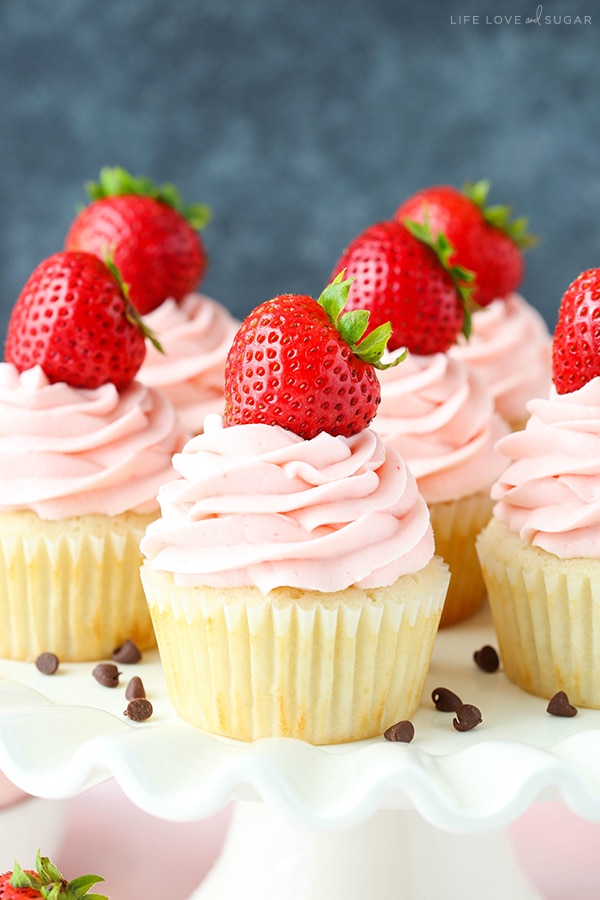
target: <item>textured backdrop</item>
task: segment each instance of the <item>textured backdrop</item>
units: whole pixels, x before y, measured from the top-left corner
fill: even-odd
[[[202,289],[241,315],[281,290],[318,294],[345,244],[368,224],[391,215],[404,196],[428,184],[490,178],[493,200],[510,202],[515,213],[526,214],[542,242],[528,253],[524,293],[553,326],[561,293],[582,269],[600,264],[600,114],[600,8],[590,1],[558,0],[541,6],[526,0],[304,0],[0,0],[0,203],[0,322],[3,336],[10,310],[27,276],[40,260],[59,249],[76,207],[84,201],[83,185],[105,165],[120,165],[162,181],[175,181],[188,201],[207,202],[214,216],[203,235],[212,263]]]

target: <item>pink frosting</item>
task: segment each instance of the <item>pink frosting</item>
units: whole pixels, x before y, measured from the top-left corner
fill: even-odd
[[[203,295],[192,292],[179,303],[169,299],[143,318],[156,335],[164,351],[160,352],[148,342],[146,358],[138,374],[138,379],[149,386],[161,389],[171,399],[189,435],[200,432],[206,414],[213,412],[222,413],[224,404],[224,373],[226,358],[234,336],[240,324],[222,305]]]
[[[63,382],[50,384],[42,369],[37,366],[20,374],[11,363],[0,363],[0,510],[32,509],[45,519],[56,519],[93,513],[116,515],[126,511],[147,512],[157,509],[157,490],[164,481],[175,476],[171,462],[172,455],[183,443],[181,427],[171,403],[162,394],[134,381],[120,394],[111,383],[91,390],[72,387]]]
[[[499,450],[513,461],[492,489],[492,497],[498,501],[493,512],[526,542],[540,547],[561,558],[584,557],[598,558],[600,554],[600,376],[575,392],[561,395],[552,387],[547,399],[531,400],[528,405],[530,416],[525,429],[504,438],[499,444]]]
[[[486,387],[469,366],[446,354],[441,353],[428,356],[410,355],[395,367],[377,372],[381,385],[381,401],[373,425],[387,445],[394,447],[406,461],[416,478],[419,489],[428,503],[454,500],[488,488],[506,466],[505,459],[494,449],[495,442],[508,431],[508,426],[494,410],[494,404]]]
[[[386,449],[378,435],[369,428],[348,439],[323,433],[308,441],[278,426],[242,425],[223,428],[219,415],[206,418],[203,434],[191,439],[173,461],[181,478],[164,486],[158,495],[163,517],[150,525],[140,547],[155,569],[172,572],[178,584],[227,587],[256,585],[264,594],[279,585],[331,593],[353,585],[369,588],[392,584],[401,575],[419,571],[433,556],[433,538],[427,507],[407,466],[393,450]]]
[[[473,331],[467,342],[462,335],[450,350],[450,354],[470,364],[487,385],[495,401],[497,411],[511,424],[521,422],[527,417],[526,402],[534,397],[547,397],[551,384],[551,353],[552,339],[544,320],[540,313],[517,293],[513,293],[505,299],[492,302],[488,307],[473,314]]]

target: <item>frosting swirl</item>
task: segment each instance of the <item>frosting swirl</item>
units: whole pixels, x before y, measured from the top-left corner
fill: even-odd
[[[416,478],[420,490],[428,503],[454,500],[488,488],[506,466],[503,458],[494,448],[495,442],[508,431],[508,427],[494,410],[493,402],[484,384],[467,365],[443,352],[427,356],[411,354],[397,366],[378,372],[381,385],[381,401],[373,425],[387,445],[394,447],[406,461]]]
[[[433,556],[433,539],[427,507],[408,468],[393,450],[386,450],[378,435],[369,428],[347,439],[323,433],[308,441],[280,427],[259,424],[222,427],[221,417],[213,415],[206,418],[203,434],[191,439],[173,461],[180,478],[164,486],[158,494],[162,517],[149,526],[140,547],[155,568],[173,573],[178,584],[225,587],[255,586],[265,594],[279,585],[331,593],[353,585],[368,588],[391,584],[402,574],[418,572]]]
[[[492,498],[498,501],[494,509],[495,516],[503,521],[526,542],[540,547],[561,558],[585,557],[598,558],[600,554],[600,376],[572,393],[559,395],[552,386],[548,398],[529,401],[530,418],[524,430],[505,437],[497,448],[512,461],[492,489]]]
[[[0,510],[30,509],[46,520],[95,513],[117,515],[126,511],[149,512],[157,508],[156,494],[161,483],[174,476],[170,457],[183,443],[181,427],[171,403],[162,394],[134,381],[121,393],[110,383],[95,389],[74,388],[63,382],[50,383],[39,365],[20,374],[11,363],[0,363]]]
[[[191,293],[178,303],[169,298],[144,318],[144,322],[156,335],[165,353],[160,352],[148,341],[146,357],[137,377],[143,383],[161,390],[169,397],[189,434],[200,432],[206,413],[223,411],[224,372],[227,355],[239,323],[224,306],[201,294]]]
[[[514,425],[520,425],[527,416],[526,405],[528,399],[547,396],[551,383],[551,354],[552,338],[541,314],[519,294],[513,293],[506,298],[495,300],[483,310],[476,311],[472,317],[473,329],[468,341],[460,334],[456,344],[448,350],[451,355],[468,363],[484,381],[493,396],[497,410],[505,420]]]

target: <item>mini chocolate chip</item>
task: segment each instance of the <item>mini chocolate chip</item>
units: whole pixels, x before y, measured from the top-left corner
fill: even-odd
[[[135,721],[144,721],[151,717],[153,710],[151,702],[147,699],[143,697],[138,697],[130,700],[124,713],[129,718]]]
[[[410,743],[414,737],[415,730],[412,722],[408,720],[402,720],[389,727],[384,733],[384,738],[389,741]]]
[[[101,663],[96,665],[92,673],[94,678],[102,685],[108,687],[115,687],[118,685],[120,673],[118,670],[116,665],[109,663]]]
[[[128,638],[124,643],[115,649],[112,654],[112,659],[122,664],[133,664],[138,662],[142,659],[142,655],[135,643]]]
[[[125,697],[129,700],[141,698],[145,698],[146,694],[141,677],[135,676],[130,679],[125,692]]]
[[[472,729],[482,722],[482,716],[478,707],[470,704],[461,704],[456,711],[456,717],[453,721],[453,726],[457,731],[464,732]]]
[[[497,671],[499,667],[500,663],[498,654],[494,647],[487,645],[474,652],[473,657],[476,664],[483,671],[490,673]]]
[[[59,659],[54,653],[48,652],[43,652],[36,658],[35,663],[38,670],[44,674],[51,675],[55,673],[59,666]]]
[[[547,706],[547,712],[553,716],[566,717],[574,717],[577,713],[577,709],[570,704],[567,694],[563,691],[559,691],[551,698]]]
[[[455,712],[462,704],[462,700],[455,693],[448,689],[443,687],[438,687],[433,690],[431,697],[437,709],[443,712]]]

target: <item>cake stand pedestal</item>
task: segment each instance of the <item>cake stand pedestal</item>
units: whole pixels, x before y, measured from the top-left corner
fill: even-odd
[[[529,900],[537,895],[519,872],[505,829],[538,800],[559,799],[577,816],[600,823],[600,711],[582,709],[570,719],[548,716],[545,701],[522,692],[508,681],[503,672],[484,673],[473,662],[473,651],[496,641],[487,609],[472,620],[439,633],[420,708],[414,716],[415,738],[410,744],[387,742],[383,736],[346,745],[316,747],[294,739],[270,738],[247,744],[204,733],[180,720],[170,704],[157,651],[148,654],[135,666],[124,666],[120,688],[106,689],[92,678],[93,664],[62,664],[55,676],[43,676],[32,663],[0,661],[0,769],[18,788],[36,797],[57,800],[70,797],[112,777],[129,800],[143,811],[168,821],[196,821],[213,815],[234,800],[236,804],[230,832],[216,865],[193,895],[193,900],[359,900],[475,898]],[[459,733],[452,726],[453,715],[437,711],[430,697],[436,687],[446,687],[482,711],[483,722],[471,731]],[[126,683],[133,674],[141,676],[155,712],[147,722],[133,723],[124,716]]]
[[[214,867],[190,900],[298,900],[365,900],[376,897],[380,900],[481,900],[482,895],[488,900],[542,900],[522,875],[516,863],[508,835],[504,829],[468,835],[444,832],[430,825],[414,810],[381,810],[364,823],[351,828],[325,832],[305,828],[258,802],[238,801],[223,850]]]

